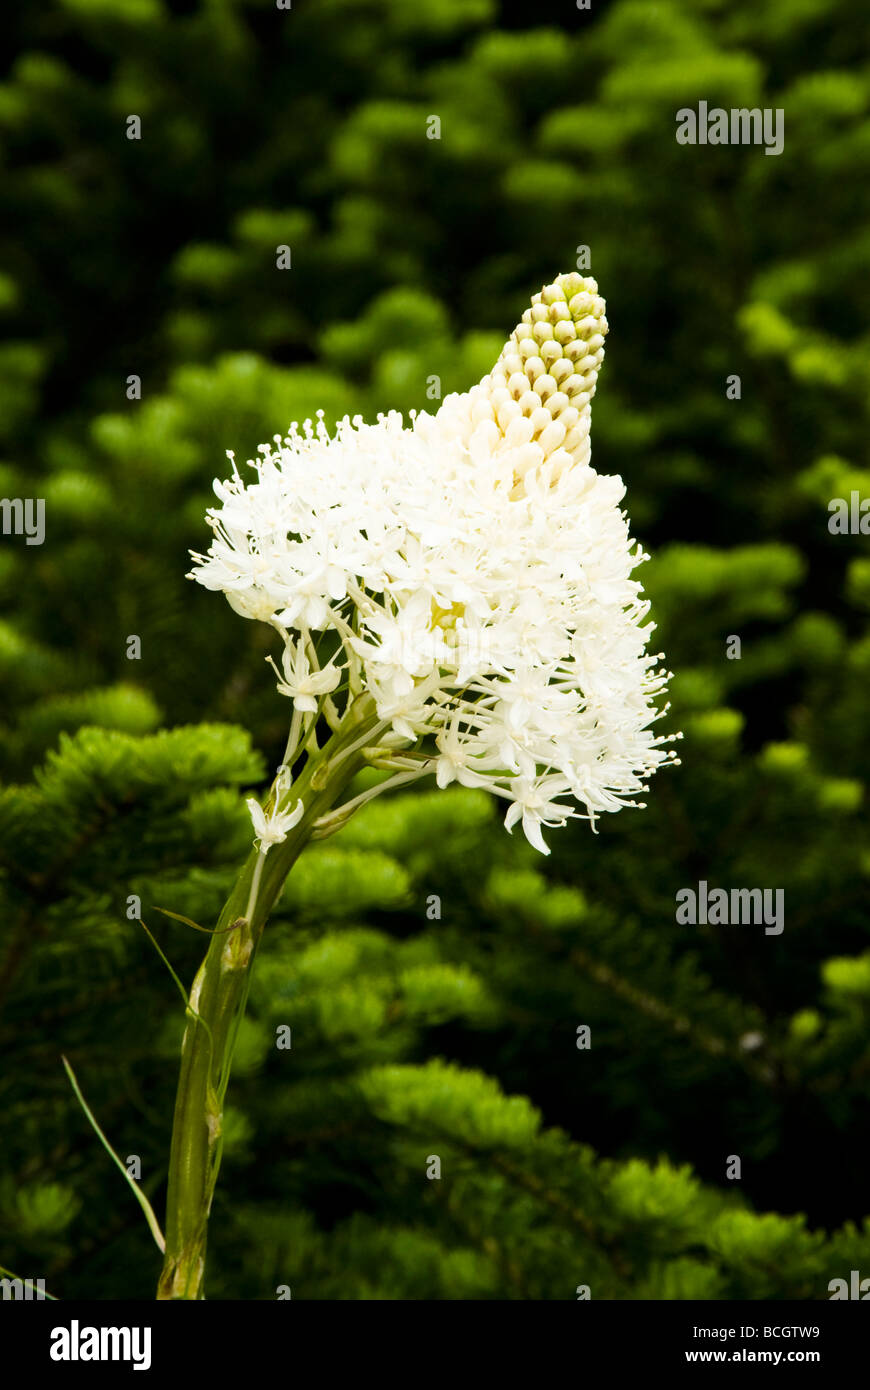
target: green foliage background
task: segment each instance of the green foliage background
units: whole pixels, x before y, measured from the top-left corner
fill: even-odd
[[[828,533],[828,500],[870,490],[870,15],[846,0],[594,0],[593,9],[471,0],[245,0],[48,0],[4,15],[9,63],[1,85],[0,496],[46,499],[45,545],[0,538],[0,1262],[64,1297],[153,1297],[159,1260],[139,1211],[72,1098],[59,1058],[64,1052],[118,1153],[141,1156],[144,1188],[161,1210],[182,1018],[177,992],[139,924],[125,916],[130,894],[184,981],[192,980],[204,938],[158,915],[156,905],[211,923],[251,840],[243,799],[280,759],[288,712],[265,663],[269,635],[184,579],[188,547],[204,547],[211,478],[298,417],[429,407],[427,379],[461,390],[484,374],[532,293],[589,248],[612,328],[592,422],[596,467],[625,477],[634,532],[655,557],[643,574],[674,680],[671,727],[685,730],[682,767],[657,778],[646,809],[555,833],[547,862],[503,831],[494,806],[475,793],[433,791],[376,804],[299,864],[266,938],[232,1087],[226,1156],[213,1219],[209,1296],[410,1299],[572,1298],[584,1283],[595,1298],[828,1298],[827,1280],[870,1269],[867,1190],[870,964],[867,681],[870,670],[870,556],[865,538]],[[699,883],[784,889],[786,931],[678,926],[674,893]],[[676,145],[675,111],[699,102],[784,109],[785,150]],[[292,247],[292,271],[275,268],[280,244]],[[279,1026],[292,1026],[292,1051],[275,1048]],[[742,1180],[726,1180],[728,1155],[741,1156]],[[425,139],[428,115],[442,119],[441,141]],[[725,399],[729,374],[741,376],[742,399]],[[126,139],[128,115],[141,116],[142,140]],[[131,373],[142,377],[142,401],[126,399]],[[442,920],[426,919],[429,895],[441,896]],[[142,659],[127,660],[128,635],[141,636]],[[742,638],[741,660],[725,659],[730,635]]]

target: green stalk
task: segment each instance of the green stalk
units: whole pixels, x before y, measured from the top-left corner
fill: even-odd
[[[262,859],[258,849],[251,853],[225,905],[190,994],[188,1021],[183,1040],[171,1146],[165,1231],[166,1253],[157,1293],[158,1299],[203,1299],[208,1220],[221,1160],[223,1103],[229,1078],[235,1041],[246,1005],[255,957],[266,921],[294,863],[311,837],[316,820],[331,809],[363,762],[359,753],[342,758],[332,770],[330,763],[377,721],[371,699],[362,695],[351,705],[336,732],[316,755],[309,757],[291,792],[292,804],[302,798],[306,813],[281,844],[274,845]],[[259,883],[254,881],[260,864]]]

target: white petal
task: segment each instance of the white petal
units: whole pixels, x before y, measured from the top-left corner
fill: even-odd
[[[543,839],[540,820],[534,812],[526,809],[522,817],[523,830],[528,841],[535,849],[545,855],[550,855],[550,850]]]
[[[265,815],[263,810],[259,803],[253,798],[248,798],[246,802],[252,822],[256,838],[262,838],[267,832],[267,824]]]

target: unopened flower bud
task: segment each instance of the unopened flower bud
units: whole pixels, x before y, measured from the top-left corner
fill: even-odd
[[[470,445],[472,435],[485,423],[495,422],[498,434],[494,440],[487,430],[489,449],[522,449],[515,462],[513,496],[524,495],[523,479],[530,468],[527,445],[530,439],[537,445],[536,470],[550,464],[557,449],[560,453],[559,468],[548,473],[552,483],[564,470],[566,453],[574,467],[589,464],[591,401],[604,355],[604,339],[608,329],[604,301],[594,280],[574,272],[560,276],[537,293],[504,347],[490,374],[463,396],[447,396],[436,418]]]

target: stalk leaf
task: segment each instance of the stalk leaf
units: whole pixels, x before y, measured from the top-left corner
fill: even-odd
[[[152,1234],[161,1254],[165,1254],[165,1241],[153,1210],[147,1198],[141,1190],[107,1140],[82,1094],[73,1071],[66,1057],[62,1055],[61,1059],[75,1094],[84,1112],[104,1147],[119,1169],[132,1190],[144,1213]]]

